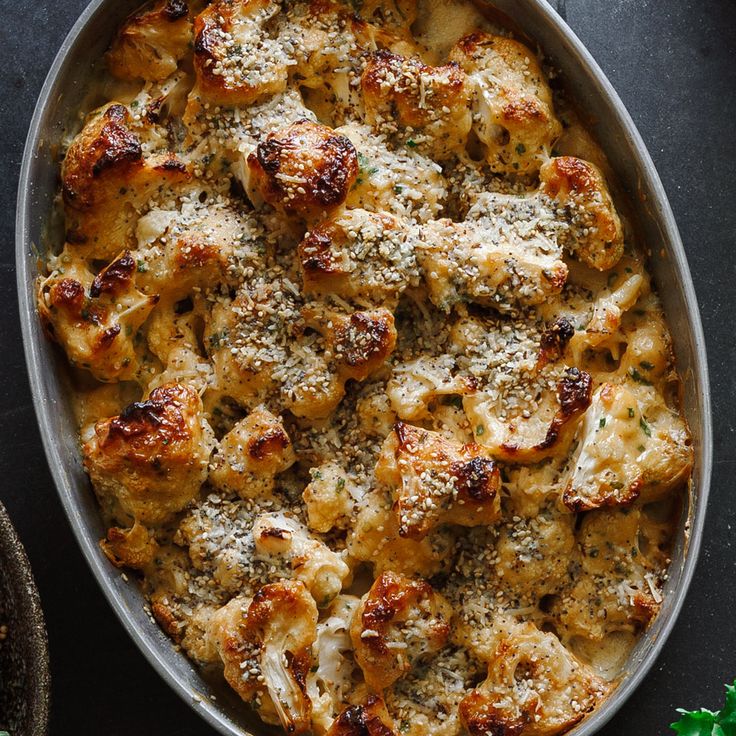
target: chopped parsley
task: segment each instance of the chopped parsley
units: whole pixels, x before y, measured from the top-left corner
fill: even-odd
[[[485,430],[484,426],[482,425],[478,425],[476,428],[476,435],[479,436],[483,435]]]
[[[606,426],[606,417],[601,417],[599,421],[599,428],[602,429]]]
[[[634,408],[630,407],[628,409],[628,414],[629,418],[634,418],[635,414]]]
[[[522,155],[527,152],[526,151],[526,146],[522,143],[518,143],[515,148],[517,155]]]
[[[410,140],[407,140],[406,145],[411,148],[415,148],[419,145],[412,139],[408,139]]]
[[[643,376],[641,374],[637,369],[632,367],[629,372],[629,374],[633,380],[643,385],[652,385],[650,381],[649,381]]]
[[[650,427],[643,417],[641,417],[640,420],[640,426],[642,430],[645,434],[646,436],[651,437],[651,431]]]

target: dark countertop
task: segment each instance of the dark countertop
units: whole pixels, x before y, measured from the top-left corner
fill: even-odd
[[[704,547],[692,587],[676,627],[651,673],[602,735],[665,734],[678,706],[719,708],[722,702],[723,683],[736,678],[736,549],[733,545],[736,501],[732,485],[736,462],[733,452],[736,417],[736,350],[731,319],[736,309],[736,182],[731,168],[736,162],[736,4],[731,0],[558,0],[558,7],[608,75],[636,122],[660,172],[682,233],[700,304],[708,346],[715,422],[715,465]],[[3,434],[0,449],[1,496],[24,542],[34,568],[46,614],[50,639],[53,682],[51,733],[56,735],[205,734],[209,729],[155,674],[121,628],[87,569],[56,496],[41,445],[28,387],[17,314],[12,245],[17,176],[26,132],[36,98],[50,62],[86,0],[19,0],[4,5],[0,42],[0,129],[4,141],[0,193],[4,215],[0,231],[0,305],[7,318],[0,329],[0,425]]]

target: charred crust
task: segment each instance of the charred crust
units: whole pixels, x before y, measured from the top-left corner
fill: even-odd
[[[278,199],[288,211],[296,211],[313,198],[318,206],[330,207],[343,203],[358,173],[358,160],[356,150],[348,138],[307,120],[300,120],[286,129],[269,135],[248,158],[249,165],[259,167],[268,178],[266,183],[267,197]],[[290,168],[295,158],[305,158],[305,179],[302,187],[306,193],[294,196],[288,188],[283,186],[277,175],[282,172],[282,168]],[[307,140],[299,140],[300,135],[310,136]]]
[[[352,367],[362,366],[381,356],[387,355],[391,351],[392,331],[388,319],[383,317],[373,317],[361,312],[357,312],[350,316],[349,324],[339,327],[336,331],[336,348],[346,364]]]
[[[476,692],[472,692],[462,700],[459,706],[460,717],[468,732],[469,736],[521,736],[526,724],[524,720],[506,718],[493,707],[488,705],[482,695]]]
[[[166,634],[170,636],[175,642],[179,642],[181,638],[180,628],[175,616],[168,607],[159,602],[153,602],[151,605],[151,611],[154,617]]]
[[[581,414],[588,408],[591,402],[592,388],[592,379],[590,373],[574,368],[569,368],[563,378],[558,382],[557,391],[562,414],[565,419]]]
[[[147,400],[130,404],[118,416],[111,419],[108,424],[107,438],[102,440],[103,445],[116,439],[127,441],[146,436],[155,430],[157,439],[163,446],[190,436],[183,412],[183,403],[191,399],[192,390],[176,385],[167,385],[153,390]]]
[[[480,457],[474,457],[467,462],[453,463],[451,471],[457,481],[455,486],[459,494],[465,495],[479,502],[487,502],[495,499],[499,476],[499,471],[492,459]]]
[[[172,22],[180,19],[188,15],[189,11],[187,3],[183,0],[167,0],[162,10],[163,17]]]
[[[131,281],[136,268],[135,260],[127,250],[122,256],[114,261],[101,271],[95,278],[90,288],[90,296],[96,298],[103,294],[108,294],[115,295],[122,292],[127,288]]]
[[[352,705],[342,711],[335,721],[329,732],[329,736],[395,736],[393,731],[374,713],[369,710],[380,702],[375,696],[371,696],[365,705]]]
[[[302,267],[308,275],[330,275],[341,272],[335,264],[331,251],[333,244],[333,228],[323,227],[309,232],[299,246]]]
[[[116,324],[103,331],[98,340],[98,348],[103,350],[108,348],[119,334],[121,333],[121,328],[119,324]]]
[[[279,427],[274,427],[266,430],[258,436],[251,439],[248,443],[248,454],[256,460],[262,460],[271,454],[287,448],[290,444],[289,438],[285,431]]]
[[[172,172],[187,173],[187,168],[185,163],[174,157],[168,158],[162,163],[154,167],[156,171]]]
[[[628,489],[589,498],[579,495],[569,483],[562,495],[562,501],[566,508],[575,513],[583,512],[605,507],[626,507],[632,505],[639,497],[643,484],[643,480],[639,478],[627,488]]]
[[[472,55],[477,49],[481,45],[493,46],[493,40],[486,34],[480,31],[476,31],[460,39],[457,43],[457,47],[466,55]]]
[[[114,104],[109,107],[104,114],[107,121],[100,132],[98,142],[103,149],[92,167],[92,177],[98,177],[107,169],[129,162],[135,162],[142,159],[142,148],[139,139],[124,126],[127,119],[127,110],[123,105]]]
[[[51,287],[51,297],[52,303],[56,306],[62,306],[77,314],[81,312],[85,300],[84,287],[79,281],[65,277]]]

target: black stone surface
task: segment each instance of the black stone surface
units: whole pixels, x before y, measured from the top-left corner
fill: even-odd
[[[687,251],[702,312],[708,346],[715,415],[715,466],[705,545],[689,596],[669,642],[647,679],[602,735],[666,734],[676,706],[720,707],[723,683],[736,678],[736,504],[735,479],[736,369],[734,318],[736,310],[736,154],[736,4],[731,0],[558,0],[559,9],[602,66],[629,109],[652,154],[672,203]],[[4,0],[0,33],[0,128],[2,147],[0,250],[0,408],[0,496],[16,524],[32,562],[47,617],[52,659],[53,693],[51,733],[58,736],[175,734],[179,736],[208,733],[206,725],[162,683],[122,630],[86,568],[57,499],[42,451],[29,396],[17,314],[12,244],[17,177],[27,127],[40,86],[59,45],[84,4],[84,0]]]

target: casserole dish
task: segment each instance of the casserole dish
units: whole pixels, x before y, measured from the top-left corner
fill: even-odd
[[[50,233],[43,228],[53,207],[59,144],[77,128],[76,109],[94,107],[95,99],[86,99],[90,72],[118,23],[134,4],[124,3],[113,8],[101,3],[89,7],[65,44],[51,74],[32,125],[21,181],[19,208],[18,237],[21,304],[32,383],[47,450],[65,506],[91,564],[123,620],[153,662],[182,693],[199,700],[206,718],[231,733],[235,723],[249,727],[251,719],[214,685],[219,709],[209,701],[210,688],[185,660],[179,658],[157,629],[151,626],[136,588],[113,574],[96,546],[104,530],[87,489],[77,451],[68,391],[56,371],[42,372],[41,366],[50,367],[55,357],[41,341],[28,293],[33,279],[31,244],[41,247],[54,239],[53,222]],[[575,100],[600,123],[591,127],[603,143],[623,188],[642,210],[638,228],[654,253],[652,269],[660,287],[667,286],[663,304],[677,335],[676,352],[685,383],[686,411],[694,436],[696,451],[695,492],[681,522],[680,542],[670,574],[669,593],[662,614],[632,655],[623,682],[609,703],[579,728],[579,733],[590,733],[607,718],[646,671],[674,619],[694,564],[704,510],[710,447],[709,415],[702,340],[687,270],[672,219],[648,157],[621,106],[590,59],[545,4],[532,2],[521,4],[497,3],[498,12],[513,10],[514,21],[530,37],[539,42],[571,88],[576,90]]]

